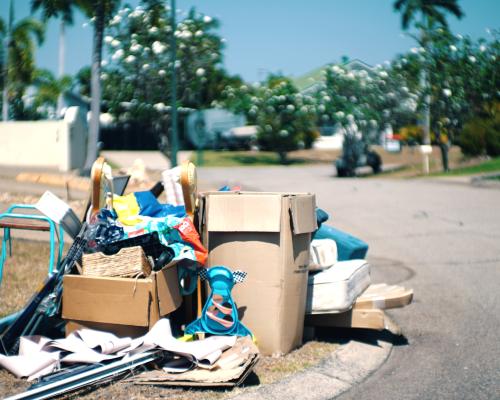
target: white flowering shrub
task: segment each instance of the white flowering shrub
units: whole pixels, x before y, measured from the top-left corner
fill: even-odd
[[[426,93],[430,95],[431,127],[433,141],[441,143],[446,142],[453,142],[459,137],[466,122],[479,116],[489,115],[489,118],[494,118],[494,114],[500,99],[500,69],[498,59],[500,52],[500,37],[497,31],[490,32],[491,40],[481,39],[474,41],[467,36],[455,35],[441,27],[427,32],[430,43],[427,47],[426,55],[416,55],[411,52],[399,58],[407,61],[400,65],[400,72],[413,88],[419,91],[418,104],[422,104],[423,97]],[[427,91],[419,90],[418,78],[420,69],[426,67],[429,83]],[[470,153],[478,153],[474,148]],[[466,143],[473,143],[470,139]],[[474,130],[468,129],[469,133]]]
[[[209,105],[218,94],[216,87],[226,74],[221,68],[223,43],[215,31],[218,26],[217,20],[192,10],[179,20],[175,28],[171,26],[170,8],[159,1],[152,6],[143,5],[132,9],[127,6],[121,9],[111,20],[104,39],[108,56],[103,83],[103,97],[109,111],[121,122],[141,122],[151,125],[164,123],[168,117],[170,108],[172,59],[171,54],[172,35],[176,36],[176,65],[178,106],[180,110],[205,107]]]
[[[378,66],[372,70],[350,70],[340,65],[334,65],[326,70],[324,83],[315,94],[317,105],[319,123],[326,125],[339,125],[345,128],[355,125],[362,135],[364,140],[369,143],[378,141],[378,131],[388,124],[396,128],[406,124],[415,119],[416,103],[417,96],[409,87],[403,76],[398,70],[396,61],[394,65],[386,67]]]
[[[241,85],[237,87],[228,86],[222,93],[223,97],[221,105],[235,112],[244,113],[250,123],[258,125],[258,146],[263,150],[278,152],[282,163],[287,163],[287,153],[304,147],[309,148],[318,135],[316,128],[316,109],[313,97],[301,94],[288,78],[271,75],[264,84],[260,84],[256,86]]]

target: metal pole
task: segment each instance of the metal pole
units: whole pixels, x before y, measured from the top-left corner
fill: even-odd
[[[172,28],[171,51],[172,72],[171,81],[171,155],[170,154],[171,162],[171,167],[177,167],[178,138],[177,121],[177,87],[176,64],[176,38],[175,34],[176,28],[176,4],[175,0],[171,0],[171,24]]]

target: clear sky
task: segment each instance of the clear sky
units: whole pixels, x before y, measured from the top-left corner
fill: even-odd
[[[220,34],[227,40],[225,52],[225,67],[231,73],[238,74],[250,82],[262,79],[270,72],[280,72],[293,76],[299,76],[326,63],[337,61],[344,55],[362,60],[373,65],[389,60],[396,54],[407,50],[415,45],[412,39],[401,34],[400,15],[392,11],[393,0],[317,0],[299,1],[255,0],[251,1],[231,0],[177,0],[177,8],[187,10],[193,6],[199,11],[219,19],[221,23]],[[500,29],[500,0],[459,0],[460,4],[466,15],[460,22],[454,17],[448,16],[452,32],[478,37],[487,37],[486,28]],[[66,71],[71,74],[77,72],[82,66],[90,64],[92,27],[82,27],[85,22],[84,16],[77,11],[74,26],[68,28],[67,38]],[[53,20],[49,25],[45,43],[36,53],[37,66],[55,71],[57,67],[57,23]],[[30,11],[30,0],[14,0],[16,20],[27,16]],[[0,0],[0,15],[7,20],[9,0]],[[130,0],[130,4],[137,5],[140,0]]]

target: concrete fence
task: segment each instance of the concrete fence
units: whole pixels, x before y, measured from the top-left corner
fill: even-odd
[[[67,171],[84,167],[86,153],[88,128],[84,111],[78,107],[70,107],[67,111],[63,120],[53,121],[16,121],[0,122],[0,164],[8,166],[55,168],[61,171]]]

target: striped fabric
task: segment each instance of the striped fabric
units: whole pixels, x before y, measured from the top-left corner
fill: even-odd
[[[180,205],[184,205],[184,201],[182,187],[180,181],[180,176],[181,170],[179,166],[162,172],[162,180],[166,197],[167,203],[176,206]]]

